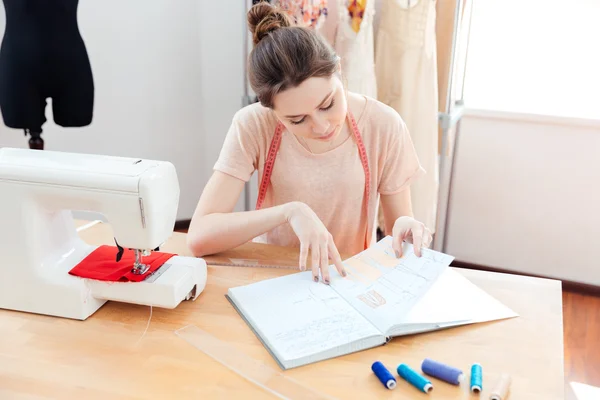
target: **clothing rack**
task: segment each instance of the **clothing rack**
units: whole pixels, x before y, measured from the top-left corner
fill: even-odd
[[[453,176],[454,158],[456,147],[458,141],[460,124],[464,111],[464,103],[462,97],[464,82],[460,82],[460,98],[454,99],[452,94],[455,88],[456,80],[457,50],[462,25],[464,0],[456,0],[452,39],[448,84],[446,96],[446,106],[444,111],[438,113],[438,120],[442,135],[442,143],[439,161],[439,181],[436,228],[433,240],[433,250],[445,252],[447,242],[446,238],[448,222],[448,212],[451,195],[451,185]],[[244,76],[244,91],[242,99],[242,106],[244,107],[257,101],[249,92],[246,63],[249,53],[249,48],[251,44],[249,40],[248,29],[243,29],[244,50],[243,54]],[[253,208],[251,204],[251,184],[247,182],[244,189],[244,209],[249,211]],[[257,0],[246,0],[243,10],[245,22],[248,10]]]
[[[450,61],[446,99],[445,110],[438,113],[438,121],[442,132],[441,149],[439,160],[439,180],[436,229],[433,240],[433,249],[442,252],[446,251],[447,244],[448,218],[449,206],[451,199],[451,189],[456,149],[459,137],[460,125],[464,112],[464,102],[462,97],[464,85],[464,78],[458,84],[460,88],[460,95],[456,100],[453,95],[457,83],[456,79],[457,54],[459,46],[459,37],[463,27],[467,29],[467,34],[470,27],[470,12],[467,26],[463,25],[464,7],[464,0],[456,0],[453,29]],[[464,77],[464,70],[465,66],[463,62],[462,76]]]

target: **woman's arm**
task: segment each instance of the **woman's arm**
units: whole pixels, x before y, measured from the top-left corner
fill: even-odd
[[[294,203],[289,203],[275,207],[252,211],[238,212],[233,212],[235,205],[244,187],[245,182],[232,176],[216,171],[209,180],[202,194],[195,211],[188,231],[187,244],[192,253],[197,257],[220,252],[240,245],[287,222]]]
[[[413,214],[410,188],[403,190],[398,193],[386,195],[382,194],[381,197],[381,204],[385,222],[385,235],[391,235],[392,233],[393,227],[397,219],[401,217],[406,216],[413,218]]]
[[[342,276],[346,275],[340,256],[332,237],[318,217],[306,204],[299,202],[292,202],[281,205],[254,211],[232,212],[244,186],[244,181],[226,174],[216,171],[205,187],[194,214],[188,231],[187,244],[193,255],[199,257],[220,252],[240,245],[285,223],[289,223],[300,242],[299,268],[303,271],[307,269],[307,261],[309,250],[311,254],[313,277],[317,282],[320,270],[324,282],[328,284],[330,279],[329,270],[329,259],[332,259],[338,271]]]

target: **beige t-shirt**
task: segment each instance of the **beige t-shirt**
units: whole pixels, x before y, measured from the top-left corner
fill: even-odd
[[[346,254],[355,254],[365,249],[365,238],[369,246],[372,241],[380,194],[394,194],[406,189],[418,177],[425,172],[420,164],[405,124],[395,110],[374,99],[367,97],[364,107],[359,115],[354,115],[366,149],[371,178],[368,211],[364,207],[365,175],[354,136],[350,135],[343,143],[325,153],[313,154],[304,147],[295,135],[284,130],[263,206],[267,208],[293,201],[300,201],[308,205],[318,216],[332,235],[339,251]],[[245,107],[235,114],[214,169],[247,182],[257,169],[259,185],[269,149],[278,121],[272,110],[256,103]],[[285,246],[299,246],[299,240],[287,223],[258,237],[254,241]]]

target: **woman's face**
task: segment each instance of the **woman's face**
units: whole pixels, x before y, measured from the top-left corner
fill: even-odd
[[[274,112],[287,129],[294,135],[309,139],[327,141],[333,141],[340,134],[346,118],[347,105],[344,86],[336,74],[329,78],[313,77],[308,79],[298,86],[279,93],[274,97]]]

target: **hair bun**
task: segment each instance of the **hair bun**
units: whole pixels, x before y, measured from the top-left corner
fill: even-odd
[[[253,35],[253,41],[254,45],[258,44],[261,40],[271,32],[283,27],[288,27],[292,25],[291,21],[287,13],[283,10],[279,9],[267,2],[260,2],[251,7],[248,13],[247,17],[249,28]]]

